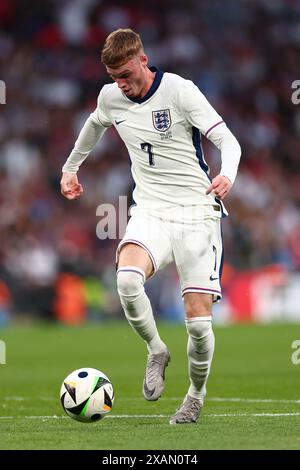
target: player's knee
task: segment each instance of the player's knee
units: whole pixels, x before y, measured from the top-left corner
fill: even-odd
[[[195,317],[190,319],[186,319],[186,325],[187,331],[189,335],[192,339],[199,340],[205,338],[211,334],[212,330],[212,321],[211,317]]]
[[[117,288],[118,292],[121,297],[126,297],[139,295],[143,290],[144,280],[144,276],[142,270],[135,270],[132,268],[120,268],[117,273]]]
[[[212,309],[212,296],[207,294],[197,294],[189,293],[184,296],[184,300],[185,314],[186,318],[190,318],[199,317],[199,311],[204,316],[210,316]]]

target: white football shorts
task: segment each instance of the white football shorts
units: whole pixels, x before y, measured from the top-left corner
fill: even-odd
[[[223,246],[220,217],[205,216],[198,219],[185,220],[185,223],[168,219],[163,216],[154,215],[136,210],[131,217],[128,223],[125,234],[118,247],[116,257],[117,264],[121,247],[129,243],[137,244],[146,250],[152,261],[154,270],[151,277],[159,270],[174,261],[178,272],[183,297],[187,292],[212,293],[214,303],[222,297],[220,284],[223,260]]]

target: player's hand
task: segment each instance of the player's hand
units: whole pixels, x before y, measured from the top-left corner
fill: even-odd
[[[63,172],[62,178],[61,181],[61,192],[63,196],[70,200],[80,197],[83,192],[83,190],[82,186],[78,181],[77,175],[73,173]]]
[[[218,199],[223,200],[225,197],[229,192],[232,186],[232,184],[230,180],[227,176],[224,176],[219,174],[214,178],[213,179],[211,184],[207,190],[206,193],[207,195],[211,193],[213,191],[215,195]]]

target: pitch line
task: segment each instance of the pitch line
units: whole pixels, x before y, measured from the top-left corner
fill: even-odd
[[[270,399],[252,398],[230,397],[207,397],[205,402],[222,402],[227,403],[225,402],[248,403],[277,403],[296,404],[300,404],[300,400],[284,399]],[[9,401],[25,401],[32,400],[32,397],[18,396],[5,396],[2,400]],[[143,401],[146,400],[142,397],[122,397],[121,400],[124,401]],[[57,397],[47,397],[44,396],[40,397],[35,397],[35,400],[39,399],[42,401],[57,401]],[[166,400],[171,401],[178,401],[182,400],[182,397],[165,397]]]
[[[252,414],[244,413],[234,413],[214,414],[208,414],[204,416],[215,417],[283,417],[296,416],[300,416],[300,412],[297,412],[293,413],[250,413]]]
[[[240,417],[250,417],[248,418],[257,417],[283,417],[300,416],[300,412],[295,412],[293,413],[230,413],[210,414],[212,413],[203,414],[204,419],[205,418]],[[145,415],[125,415],[127,414],[119,415],[112,415],[114,414],[106,416],[106,419],[161,419],[170,418],[170,415],[161,414]],[[55,415],[51,416],[0,416],[0,420],[17,419],[26,419],[30,420],[39,419],[43,420],[52,419],[56,420],[67,419],[72,419],[66,416],[60,416]]]
[[[209,398],[209,397],[205,400],[209,401],[218,402],[231,402],[252,403],[283,403],[300,404],[300,400],[280,399],[262,399],[246,398],[230,397],[226,398],[218,397],[213,397]]]
[[[248,403],[271,403],[300,404],[300,400],[294,399],[296,400],[288,399],[269,399],[251,398],[229,397],[206,397],[205,402],[222,402],[227,403],[225,402]],[[126,400],[127,401],[139,401],[139,400],[143,401],[146,400],[142,397],[122,397],[122,401]],[[180,397],[163,397],[169,401],[182,401],[182,396]]]

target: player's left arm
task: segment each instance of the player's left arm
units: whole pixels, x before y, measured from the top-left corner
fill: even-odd
[[[213,192],[219,199],[223,199],[229,192],[235,180],[241,155],[241,149],[237,140],[228,128],[221,117],[216,111],[196,85],[187,79],[180,88],[178,96],[178,102],[185,115],[187,120],[192,126],[197,128],[206,137],[220,150],[222,163],[220,173],[212,180],[211,184],[207,189],[206,194]]]
[[[224,123],[222,125],[218,126],[210,132],[207,136],[221,152],[221,158],[222,164],[220,173],[212,180],[211,184],[205,193],[209,195],[212,191],[215,193],[216,197],[222,200],[229,192],[235,180],[241,155],[241,148],[237,140]]]

